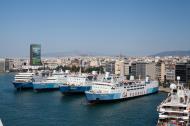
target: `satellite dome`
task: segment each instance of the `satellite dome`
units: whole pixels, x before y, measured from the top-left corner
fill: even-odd
[[[172,83],[171,85],[170,83],[170,89],[176,89],[177,88],[176,84]]]

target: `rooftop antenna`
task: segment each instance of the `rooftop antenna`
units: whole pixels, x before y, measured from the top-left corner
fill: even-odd
[[[141,79],[141,75],[139,75],[139,82]]]

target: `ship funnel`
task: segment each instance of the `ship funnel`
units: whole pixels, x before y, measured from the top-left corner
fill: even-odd
[[[97,75],[97,71],[92,71],[92,75]]]
[[[134,80],[134,76],[130,76],[130,80],[133,81]]]
[[[70,70],[65,70],[65,73],[68,74],[70,73]]]
[[[110,73],[108,72],[105,73],[105,78],[108,78],[110,75]]]
[[[53,73],[56,73],[56,70],[53,70]]]
[[[145,81],[148,82],[149,81],[149,77],[146,77]]]
[[[63,73],[63,70],[61,69],[60,73]]]

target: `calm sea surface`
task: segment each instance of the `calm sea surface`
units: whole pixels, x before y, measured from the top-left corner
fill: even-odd
[[[158,115],[156,111],[156,108],[162,100],[166,98],[167,94],[165,93],[159,93],[147,96],[137,98],[120,102],[109,103],[99,104],[87,104],[86,100],[84,95],[77,95],[63,96],[59,91],[49,92],[33,92],[33,90],[21,91],[16,91],[11,82],[12,82],[14,75],[12,74],[0,74],[0,117],[4,125],[5,126],[155,126],[157,122]]]

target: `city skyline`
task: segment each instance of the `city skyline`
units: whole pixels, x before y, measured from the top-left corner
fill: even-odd
[[[136,1],[128,1],[120,0],[119,2],[115,0],[95,0],[89,1],[85,0],[77,1],[73,0],[69,1],[47,1],[43,0],[25,1],[20,0],[18,1],[0,1],[0,14],[1,18],[0,23],[0,42],[1,44],[0,57],[8,57],[29,56],[29,47],[31,43],[42,44],[42,54],[56,52],[72,52],[77,51],[86,53],[90,52],[94,52],[99,54],[114,55],[120,54],[136,56],[149,55],[155,54],[163,51],[184,50],[189,50],[190,30],[190,18],[189,14],[190,10],[189,5],[190,5],[190,1],[184,0],[185,1],[172,0],[164,1],[166,0],[156,1],[147,0],[143,1],[138,0]]]

